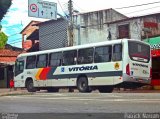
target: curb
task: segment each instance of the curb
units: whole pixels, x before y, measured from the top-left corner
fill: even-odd
[[[33,95],[34,93],[22,91],[16,91],[12,92],[8,92],[0,93],[0,97],[5,96],[9,96],[22,95]]]

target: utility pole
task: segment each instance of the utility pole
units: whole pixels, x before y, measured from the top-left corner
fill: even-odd
[[[73,21],[73,5],[72,0],[69,0],[68,3],[69,17],[69,22],[70,20],[69,25],[69,46],[73,46],[73,23],[72,25]]]

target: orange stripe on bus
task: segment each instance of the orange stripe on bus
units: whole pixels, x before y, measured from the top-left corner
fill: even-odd
[[[37,79],[35,80],[40,80],[40,75],[43,70],[43,68],[40,68],[37,73],[35,77]]]

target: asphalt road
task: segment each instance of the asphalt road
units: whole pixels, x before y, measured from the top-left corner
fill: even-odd
[[[109,94],[97,93],[35,93],[37,94],[29,95],[5,96],[0,97],[0,112],[3,113],[39,113],[44,115],[40,116],[42,117],[45,115],[43,113],[62,113],[67,114],[72,113],[72,117],[73,115],[74,114],[85,113],[93,114],[97,113],[96,116],[98,115],[101,116],[105,116],[102,114],[109,113],[113,113],[124,114],[120,116],[124,116],[125,114],[136,113],[158,113],[160,119],[160,94],[156,93],[113,93]],[[88,116],[93,118],[92,115],[86,115]],[[119,116],[116,114],[115,117]]]

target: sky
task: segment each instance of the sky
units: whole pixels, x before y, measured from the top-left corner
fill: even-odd
[[[129,17],[138,16],[155,13],[159,13],[160,11],[160,1],[156,0],[72,0],[73,2],[73,8],[77,10],[81,13],[99,10],[112,8],[125,15]],[[1,23],[3,27],[2,30],[2,31],[8,35],[8,41],[7,43],[13,46],[20,47],[21,47],[21,45],[22,37],[20,33],[23,29],[31,20],[45,21],[48,19],[41,19],[30,17],[28,17],[28,0],[12,0],[12,4],[8,12],[3,19]],[[68,0],[44,0],[46,1],[53,2],[57,3],[57,12],[63,15],[67,10]],[[133,7],[121,9],[116,9],[119,8],[124,7],[137,5],[142,4],[152,3],[154,2],[158,2],[158,3],[147,5],[145,5],[137,7]]]

